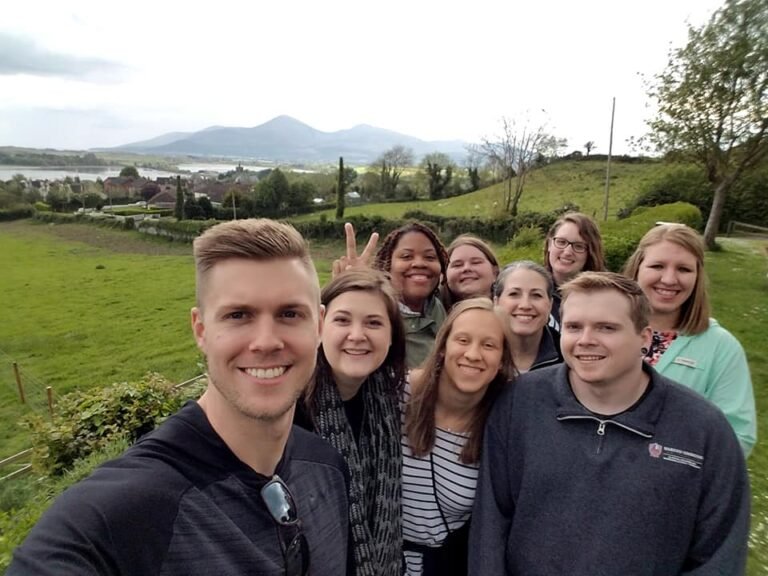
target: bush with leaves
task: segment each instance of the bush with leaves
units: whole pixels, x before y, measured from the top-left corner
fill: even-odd
[[[536,246],[540,247],[543,243],[544,236],[538,227],[529,225],[518,230],[518,231],[511,241],[511,245],[516,248],[520,248],[532,246]]]
[[[620,219],[626,217],[639,207],[644,206],[648,207],[677,202],[687,202],[696,206],[700,209],[704,222],[708,219],[713,199],[713,190],[702,169],[693,165],[680,164],[675,166],[659,177],[648,183],[634,201],[626,208],[619,212]],[[725,201],[720,222],[720,230],[724,232],[729,221],[733,220],[765,226],[768,219],[768,163],[743,177],[734,185]]]
[[[0,221],[7,221],[23,219],[32,217],[34,215],[35,211],[33,207],[29,205],[17,205],[10,208],[4,209],[0,209]]]
[[[52,421],[38,415],[28,416],[26,423],[32,433],[33,454],[32,459],[33,466],[37,471],[51,475],[61,474],[76,461],[102,448],[108,443],[122,436],[131,443],[153,429],[166,417],[178,410],[189,394],[177,391],[169,381],[160,375],[151,372],[137,382],[116,383],[106,387],[73,392],[62,397],[57,403],[55,415]]]

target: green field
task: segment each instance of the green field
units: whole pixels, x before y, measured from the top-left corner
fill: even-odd
[[[3,448],[0,455],[5,456],[28,443],[13,424],[21,413],[11,362],[18,362],[27,398],[27,410],[42,410],[47,406],[45,386],[51,386],[55,396],[76,389],[136,378],[148,371],[157,371],[172,379],[180,380],[200,373],[199,360],[189,328],[189,309],[195,299],[191,246],[171,246],[167,249],[115,231],[77,225],[56,227],[24,222],[0,224],[0,289],[4,300],[0,315],[0,436]],[[99,236],[101,246],[66,240],[57,233],[59,229],[71,236],[90,231]]]
[[[200,359],[188,326],[188,314],[194,298],[193,269],[190,245],[168,243],[146,238],[134,232],[125,232],[78,224],[48,225],[24,221],[0,224],[0,291],[5,299],[0,314],[0,457],[7,456],[29,445],[25,432],[16,423],[28,411],[45,412],[45,386],[52,386],[55,396],[74,389],[136,379],[149,370],[159,372],[178,382],[201,372]],[[764,331],[768,321],[767,242],[724,240],[724,250],[708,254],[707,261],[714,303],[714,315],[741,340],[748,353],[757,398],[760,439],[749,461],[753,493],[753,525],[749,575],[768,574],[768,442],[765,437],[768,426],[768,337]],[[327,279],[331,259],[343,249],[341,242],[312,246],[323,281]],[[20,366],[28,397],[27,405],[20,405],[10,363],[15,360]]]

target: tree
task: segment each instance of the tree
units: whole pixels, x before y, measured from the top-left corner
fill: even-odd
[[[189,191],[185,191],[184,196],[184,203],[183,207],[184,219],[189,220],[199,220],[204,218],[203,211],[193,192]]]
[[[713,199],[703,238],[710,249],[714,247],[726,198],[736,182],[768,155],[768,6],[765,0],[726,0],[724,6],[716,11],[707,24],[698,28],[688,27],[688,42],[684,47],[672,50],[665,71],[654,78],[648,94],[658,102],[658,112],[649,122],[651,142],[662,152],[684,159],[691,160],[703,167],[713,191]]]
[[[176,219],[180,221],[184,219],[184,193],[181,182],[181,177],[177,175],[177,181],[176,198],[174,210],[174,215]]]
[[[595,147],[596,149],[596,145],[594,141],[587,141],[584,145],[584,147],[586,151],[586,157],[588,158],[591,152]]]
[[[255,208],[259,216],[273,217],[278,215],[286,210],[286,201],[290,193],[290,186],[284,173],[278,168],[272,170],[268,177],[262,181],[257,185],[255,197]]]
[[[289,187],[287,196],[283,200],[280,205],[281,215],[286,215],[292,213],[299,213],[306,212],[311,204],[313,199],[317,194],[317,188],[313,183],[307,180],[302,180],[291,183]]]
[[[336,190],[336,205],[335,218],[339,220],[343,219],[345,208],[345,191],[346,187],[344,163],[343,162],[343,157],[339,157],[339,161],[338,180]]]
[[[481,186],[481,178],[479,172],[480,167],[483,161],[484,155],[482,149],[476,145],[473,144],[466,147],[467,157],[466,161],[467,173],[470,183],[470,191],[477,191]]]
[[[447,155],[443,153],[436,152],[426,155],[423,159],[420,167],[424,172],[427,179],[429,198],[433,200],[444,198],[446,188],[451,181],[455,165]]]
[[[160,187],[157,183],[149,181],[143,185],[140,191],[140,197],[147,203],[156,195],[162,191]]]
[[[414,159],[412,150],[401,145],[396,145],[382,154],[371,166],[379,170],[380,188],[384,198],[390,199],[395,198],[398,185],[404,168],[413,164]]]
[[[538,156],[542,153],[543,145],[549,142],[551,136],[545,132],[545,125],[531,126],[530,119],[519,125],[515,120],[502,117],[501,121],[502,133],[493,139],[482,138],[481,148],[485,156],[491,164],[502,172],[502,176],[507,182],[504,197],[505,210],[512,216],[517,216],[519,201],[522,195],[526,179]]]
[[[358,174],[356,170],[350,167],[345,167],[343,176],[345,184],[345,188],[349,188],[356,180],[358,176]]]
[[[201,212],[203,219],[212,219],[214,216],[214,211],[213,206],[208,196],[201,196],[197,202]]]
[[[46,197],[46,201],[54,212],[59,212],[64,210],[69,201],[69,199],[65,190],[61,184],[57,182],[51,185]]]
[[[139,179],[139,174],[137,168],[134,166],[126,166],[120,171],[119,176],[121,177]]]

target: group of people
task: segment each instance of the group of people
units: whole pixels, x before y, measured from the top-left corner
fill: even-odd
[[[333,278],[321,291],[306,243],[291,226],[264,219],[235,221],[214,226],[194,241],[197,300],[191,327],[209,368],[207,391],[115,460],[60,496],[15,553],[8,574],[242,574],[419,576],[550,574],[742,574],[745,566],[749,525],[749,488],[745,460],[756,440],[754,396],[745,354],[737,340],[709,316],[702,240],[694,230],[679,224],[660,224],[645,235],[621,274],[606,272],[600,230],[589,216],[569,212],[552,225],[544,244],[544,266],[525,260],[500,266],[490,246],[477,237],[462,234],[446,248],[432,229],[415,221],[392,232],[379,245],[376,233],[358,255],[354,229],[346,224],[346,254],[333,263]]]

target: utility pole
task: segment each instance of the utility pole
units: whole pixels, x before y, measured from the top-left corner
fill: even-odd
[[[612,104],[611,122],[610,129],[609,148],[608,153],[605,184],[604,205],[603,221],[607,221],[608,217],[609,194],[610,182],[610,167],[612,152],[612,147],[614,126],[615,104],[615,97],[613,97]]]

